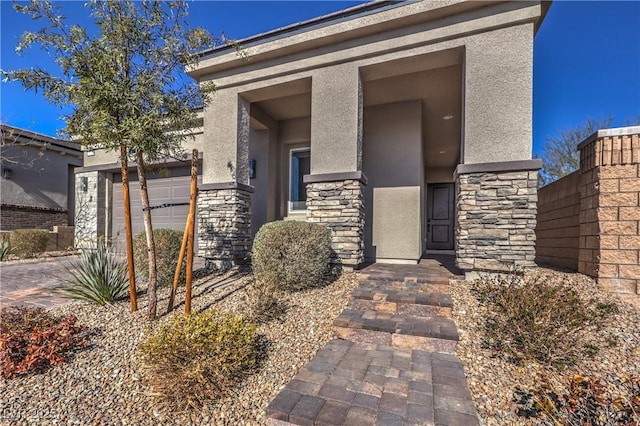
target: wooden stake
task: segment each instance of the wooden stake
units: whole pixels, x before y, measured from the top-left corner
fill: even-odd
[[[170,295],[169,301],[166,313],[169,313],[173,308],[174,301],[177,290],[180,275],[182,266],[184,259],[187,246],[188,239],[188,235],[190,230],[190,223],[193,219],[189,211],[185,227],[177,264],[174,275],[174,278],[171,290]]]
[[[197,195],[198,155],[198,149],[193,149],[192,154],[191,179],[190,194],[190,203],[189,216],[191,219],[188,233],[187,252],[186,280],[185,299],[185,312],[188,316],[191,312],[191,291],[193,266],[195,219],[195,214]]]
[[[133,241],[131,219],[128,168],[127,150],[125,145],[120,146],[122,180],[124,207],[124,216],[126,240],[127,261],[128,265],[129,285],[130,302],[131,312],[135,312],[137,309],[137,299],[135,279],[134,259],[133,254]]]

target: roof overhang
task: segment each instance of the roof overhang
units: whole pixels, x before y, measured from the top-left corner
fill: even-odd
[[[441,19],[503,3],[514,3],[502,1],[487,1],[449,0],[433,1],[405,0],[403,1],[375,1],[243,39],[236,42],[246,54],[246,58],[237,53],[235,46],[231,45],[220,46],[201,52],[199,64],[188,69],[188,74],[198,80],[205,76],[253,63],[275,59],[286,56],[385,32]],[[537,29],[541,23],[551,1],[516,1],[521,7],[540,6],[540,12],[534,20]]]

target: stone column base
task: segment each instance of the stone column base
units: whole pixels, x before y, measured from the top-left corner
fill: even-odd
[[[485,271],[502,272],[535,267],[535,234],[537,207],[537,170],[509,170],[509,162],[499,171],[473,171],[471,166],[466,166],[470,173],[459,173],[465,169],[464,164],[458,167],[456,186],[457,221],[456,230],[456,265],[464,271]]]
[[[307,184],[307,222],[318,223],[326,226],[332,231],[332,248],[335,253],[333,263],[344,268],[355,268],[364,262],[364,189],[367,180],[362,173],[338,174],[353,178],[345,179],[328,180],[328,178],[345,177],[336,175],[314,175],[304,176]]]
[[[248,264],[251,246],[250,223],[251,212],[250,207],[252,187],[234,184],[236,185],[203,185],[199,192],[197,204],[198,214],[198,256],[206,258],[206,267],[225,270],[235,265]]]

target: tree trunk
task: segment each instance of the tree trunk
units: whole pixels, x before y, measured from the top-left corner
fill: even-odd
[[[136,154],[138,177],[140,188],[140,193],[143,211],[143,216],[147,243],[148,255],[148,267],[149,271],[148,292],[149,309],[148,316],[150,320],[156,319],[157,301],[156,289],[157,285],[157,276],[156,259],[155,244],[154,240],[151,213],[150,209],[143,155],[142,151],[137,151]]]

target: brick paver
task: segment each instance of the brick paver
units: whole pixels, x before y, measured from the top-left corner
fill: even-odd
[[[336,334],[342,338],[330,341],[296,376],[267,407],[266,413],[274,425],[298,424],[303,425],[479,425],[479,420],[467,386],[463,367],[454,352],[458,335],[456,326],[451,317],[451,302],[446,285],[449,279],[458,276],[450,258],[424,261],[421,265],[372,265],[360,272],[361,286],[354,292],[349,307],[335,320]]]
[[[22,262],[0,263],[0,309],[12,305],[32,306],[48,308],[62,304],[69,303],[69,299],[54,296],[50,293],[51,289],[60,284],[60,280],[69,277],[67,269],[73,261],[77,260],[78,256],[66,256]]]

